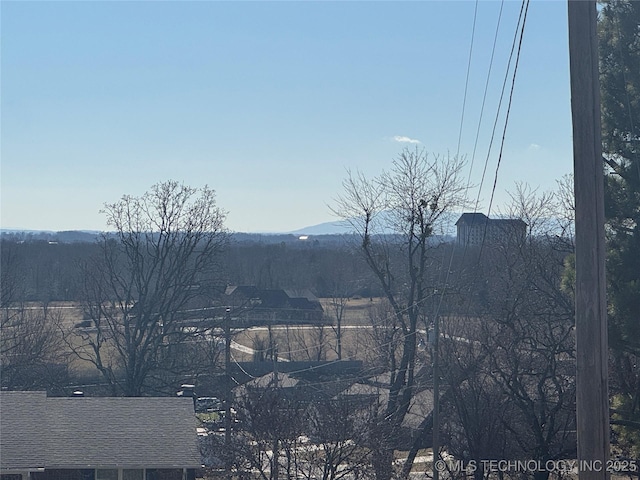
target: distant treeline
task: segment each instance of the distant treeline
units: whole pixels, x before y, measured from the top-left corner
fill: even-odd
[[[357,252],[350,236],[338,235],[311,236],[305,240],[293,235],[271,235],[233,234],[220,262],[219,283],[233,285],[255,285],[261,288],[273,289],[284,288],[309,289],[319,297],[341,296],[378,296],[380,292],[363,259]],[[97,233],[75,232],[3,232],[1,243],[1,262],[3,299],[8,288],[12,291],[11,298],[15,300],[47,302],[56,301],[82,301],[82,286],[81,265],[99,252]]]

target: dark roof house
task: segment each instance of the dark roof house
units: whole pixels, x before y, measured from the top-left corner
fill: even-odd
[[[180,311],[172,312],[173,320],[184,328],[197,328],[203,330],[217,328],[224,324],[227,314],[231,316],[232,328],[248,328],[248,327],[280,324],[299,325],[317,325],[325,323],[323,307],[318,298],[308,290],[278,289],[264,289],[249,285],[228,286],[222,294],[213,298],[204,294],[194,296]]]
[[[0,395],[0,474],[16,475],[15,479],[54,480],[185,480],[195,477],[195,469],[201,467],[201,462],[196,433],[196,422],[192,399],[175,397],[47,397],[45,392],[2,391]]]
[[[234,321],[245,326],[250,326],[272,324],[320,324],[323,320],[323,308],[317,297],[307,290],[302,291],[275,289],[261,289],[254,286],[230,286],[226,288],[224,300],[232,309]]]

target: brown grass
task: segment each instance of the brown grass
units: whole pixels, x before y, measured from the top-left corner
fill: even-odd
[[[322,339],[325,360],[334,360],[338,358],[335,351],[336,337],[333,327],[329,325],[324,327],[324,336],[320,338],[318,328],[302,327],[303,328],[276,326],[272,327],[272,337],[277,345],[280,357],[296,361],[316,360],[317,350]],[[370,352],[370,335],[366,327],[369,323],[369,309],[380,303],[380,299],[357,298],[348,300],[343,317],[343,329],[342,342],[343,358],[364,360]],[[83,320],[82,306],[76,302],[50,302],[46,308],[59,312],[63,319],[62,323],[65,333],[73,332],[75,325]],[[234,335],[234,341],[248,348],[254,348],[254,338],[262,339],[267,346],[269,331],[264,327],[245,330]],[[71,369],[82,374],[93,372],[95,368],[91,363],[70,355]],[[336,324],[331,303],[331,299],[324,298],[320,300],[327,316]],[[253,355],[233,349],[232,353],[235,361],[253,361]],[[42,303],[32,303],[27,306],[34,309],[43,307]],[[80,341],[72,335],[68,337],[75,343]],[[364,328],[353,328],[359,326]]]

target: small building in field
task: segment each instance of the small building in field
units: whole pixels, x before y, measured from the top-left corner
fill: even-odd
[[[228,286],[222,301],[231,307],[233,317],[235,322],[247,326],[254,326],[276,324],[303,325],[308,324],[322,324],[324,311],[320,301],[309,290],[263,289],[252,286]]]
[[[195,471],[202,466],[196,431],[196,422],[192,399],[175,397],[48,397],[45,392],[1,391],[0,396],[0,480],[195,480]]]

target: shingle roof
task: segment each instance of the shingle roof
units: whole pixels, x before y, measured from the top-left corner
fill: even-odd
[[[2,442],[1,465],[4,470],[18,461],[26,468],[27,462],[18,459],[25,455],[29,456],[30,467],[62,468],[197,468],[201,462],[196,433],[196,421],[191,398],[169,397],[155,398],[99,397],[44,397],[44,393],[2,392]],[[5,424],[5,417],[20,416],[21,422],[14,421],[9,425]],[[28,401],[21,404],[13,399],[21,395]],[[17,446],[6,450],[4,446],[13,444],[18,439]],[[34,443],[39,447],[36,452],[30,453]]]
[[[375,377],[371,377],[366,383],[355,383],[334,398],[367,397],[376,398],[380,405],[386,405],[389,398],[389,383],[390,375],[386,373]],[[433,392],[427,388],[414,393],[411,399],[410,406],[402,423],[402,427],[413,428],[418,428],[422,421],[430,414],[433,409]]]
[[[296,386],[299,382],[298,380],[285,373],[281,372],[277,374],[272,372],[254,379],[247,383],[245,387],[262,388],[267,388],[277,384],[279,388],[291,388]]]
[[[0,469],[5,470],[22,470],[44,468],[45,461],[46,441],[44,434],[46,430],[45,407],[46,396],[45,392],[0,392]]]
[[[275,309],[290,308],[308,310],[322,310],[322,306],[318,300],[309,290],[277,289],[259,289],[254,286],[231,286],[226,289],[226,295],[233,296],[247,300],[254,299],[259,299],[259,304],[251,306],[261,308],[271,308]]]

